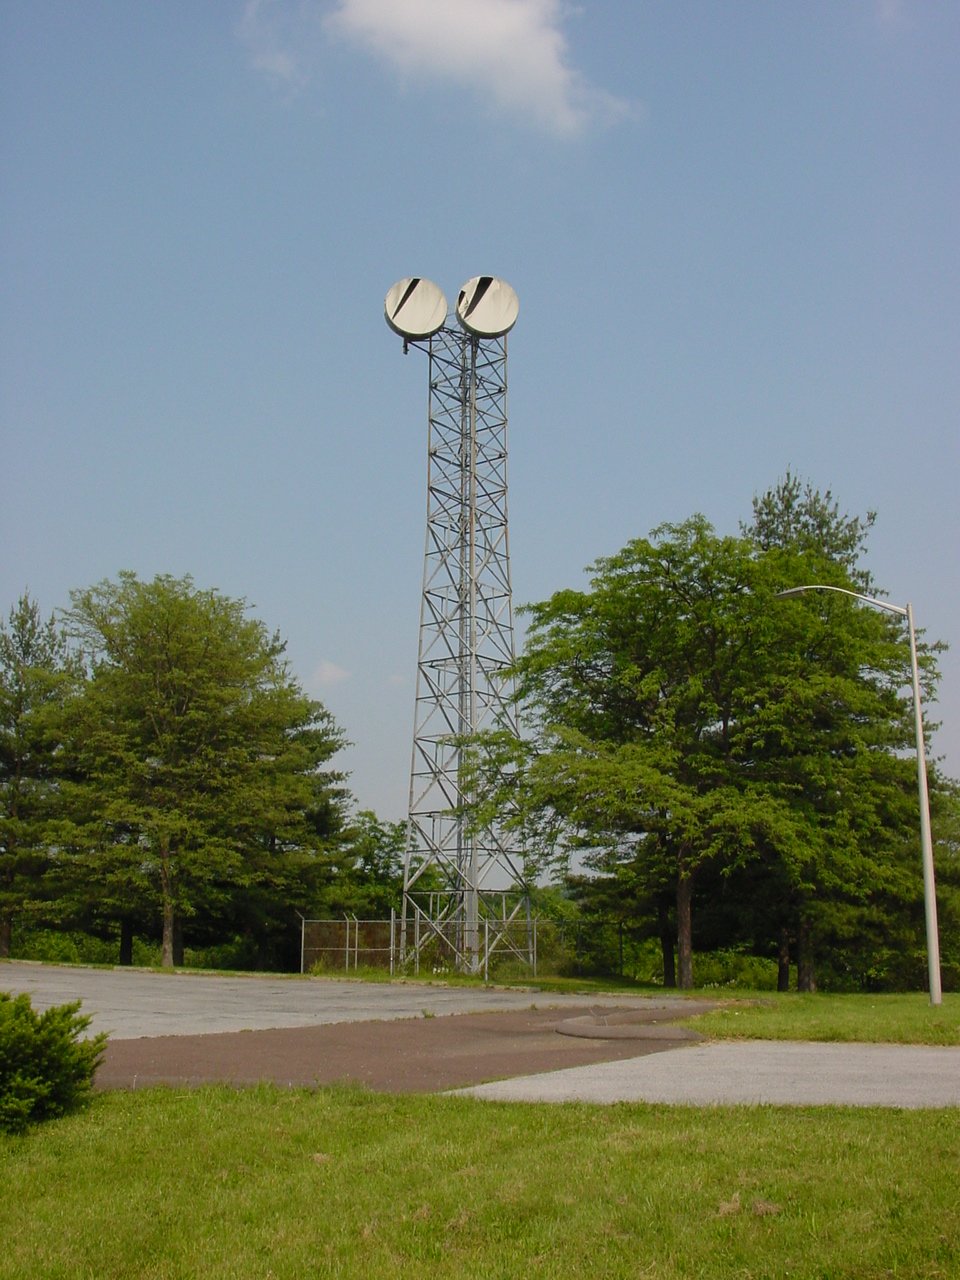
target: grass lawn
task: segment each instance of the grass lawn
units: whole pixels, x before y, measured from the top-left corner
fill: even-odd
[[[689,1021],[689,1025],[714,1038],[774,1039],[960,1045],[960,994],[946,994],[940,1007],[932,1007],[927,996],[919,993],[870,995],[806,995],[765,993],[754,998],[723,997],[723,1007]]]
[[[466,1277],[477,1280],[577,1277],[736,1280],[789,1277],[861,1280],[960,1276],[960,1111],[751,1108],[491,1104],[472,1099],[375,1095],[357,1089],[287,1090],[263,1086],[253,1089],[152,1090],[98,1095],[89,1110],[0,1143],[0,1278],[199,1280],[413,1277]]]

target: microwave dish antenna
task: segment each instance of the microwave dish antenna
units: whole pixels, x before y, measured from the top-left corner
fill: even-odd
[[[428,339],[440,331],[446,320],[448,308],[446,298],[441,289],[431,281],[421,277],[406,277],[394,284],[386,294],[384,312],[387,325],[400,336],[414,341]]]
[[[513,328],[519,313],[519,301],[516,293],[508,283],[496,277],[487,275],[472,277],[460,290],[456,309],[458,321],[463,329],[475,337],[490,338],[503,336]]]

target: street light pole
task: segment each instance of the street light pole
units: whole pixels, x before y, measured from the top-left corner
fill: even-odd
[[[912,605],[901,606],[847,589],[819,584],[812,584],[791,588],[777,593],[778,598],[795,596],[810,591],[830,591],[846,595],[860,602],[894,614],[906,619],[909,637],[915,726],[921,845],[930,1003],[938,1007],[942,1002],[942,996],[938,929],[928,787],[916,639]]]
[[[942,1003],[937,913],[927,774],[926,766],[916,639],[912,606],[908,601],[906,615],[910,643],[917,756],[918,788],[920,805],[921,847],[922,854],[930,1000],[934,1006]]]

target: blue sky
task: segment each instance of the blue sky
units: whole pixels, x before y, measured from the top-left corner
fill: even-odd
[[[805,3],[614,0],[164,0],[7,0],[0,8],[0,421],[3,437],[0,609],[28,588],[47,612],[68,602],[68,592],[130,568],[146,577],[166,571],[245,599],[288,640],[290,661],[307,689],[330,707],[354,745],[343,757],[358,804],[393,819],[406,813],[424,523],[426,368],[383,324],[383,295],[397,278],[425,274],[452,296],[470,276],[493,272],[515,286],[522,310],[510,339],[511,545],[515,601],[534,601],[583,580],[583,567],[657,525],[701,511],[725,534],[751,515],[751,499],[791,469],[856,513],[878,511],[868,562],[879,586],[954,650],[944,657],[935,751],[960,776],[960,602],[957,565],[960,440],[960,6],[946,0],[809,0]]]

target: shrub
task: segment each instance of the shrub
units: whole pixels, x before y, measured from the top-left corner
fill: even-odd
[[[35,1122],[62,1115],[87,1101],[95,1071],[102,1057],[107,1038],[104,1033],[83,1041],[81,1037],[91,1018],[79,1015],[80,1001],[50,1008],[40,1015],[33,1009],[28,996],[0,992],[0,1131],[19,1133]]]
[[[777,987],[777,962],[772,959],[756,956],[729,948],[706,952],[697,952],[694,957],[694,981],[697,988],[722,988],[776,991]]]
[[[116,964],[119,945],[115,939],[106,940],[78,931],[67,931],[50,928],[22,928],[15,928],[12,952],[13,958],[60,964]]]

